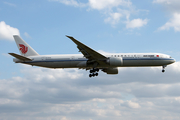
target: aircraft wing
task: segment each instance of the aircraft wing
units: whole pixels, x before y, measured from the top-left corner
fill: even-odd
[[[89,60],[93,62],[98,62],[100,64],[106,64],[106,63],[102,61],[107,59],[108,58],[94,50],[87,46],[77,40],[70,36],[66,36],[69,38],[77,45],[77,47],[79,50],[84,56],[85,57]]]

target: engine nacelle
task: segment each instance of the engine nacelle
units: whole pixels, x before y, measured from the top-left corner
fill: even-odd
[[[123,62],[122,57],[111,57],[107,60],[107,64],[108,62],[110,66],[122,66],[123,64]]]
[[[108,74],[118,74],[118,68],[104,68],[106,69],[102,69],[102,71]]]

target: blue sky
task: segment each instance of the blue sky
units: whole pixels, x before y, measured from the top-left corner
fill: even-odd
[[[180,48],[179,50],[180,38],[180,2],[177,0],[147,0],[143,1],[131,0],[37,0],[26,1],[22,0],[15,1],[9,0],[4,1],[0,1],[0,45],[1,49],[0,54],[0,119],[42,119],[81,120],[122,119],[180,119],[178,106],[180,106],[180,96],[179,92],[180,84],[179,80],[180,70]],[[13,58],[7,54],[10,52],[19,53],[16,45],[12,37],[13,34],[18,34],[40,54],[77,54],[78,50],[75,44],[64,35],[70,35],[97,51],[111,52],[115,53],[122,52],[127,53],[152,52],[168,54],[175,58],[177,62],[167,67],[165,75],[161,73],[161,67],[153,68],[119,68],[119,74],[114,76],[108,75],[100,72],[100,76],[92,79],[88,79],[88,72],[76,69],[64,69],[54,70],[43,68],[34,67],[13,63]]]

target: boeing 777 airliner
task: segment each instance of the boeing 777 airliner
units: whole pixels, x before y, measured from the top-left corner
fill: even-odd
[[[171,57],[169,55],[157,53],[125,53],[105,54],[101,54],[87,46],[70,36],[66,36],[69,38],[77,45],[77,47],[82,54],[73,54],[53,55],[40,55],[30,46],[19,36],[14,34],[14,38],[21,55],[14,53],[8,53],[14,57],[16,57],[12,60],[16,63],[21,63],[30,65],[35,66],[50,68],[76,68],[90,70],[89,78],[90,77],[98,76],[99,69],[108,74],[118,74],[118,67],[139,67],[158,66],[162,66],[162,72],[165,72],[165,68],[166,66],[175,62],[175,60]]]

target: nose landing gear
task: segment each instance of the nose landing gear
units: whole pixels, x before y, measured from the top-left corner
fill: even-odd
[[[168,65],[164,65],[163,67],[162,65],[162,71],[164,74],[165,70],[165,67]]]
[[[96,69],[94,68],[90,70],[90,72],[89,77],[93,77],[98,76],[99,69]]]

